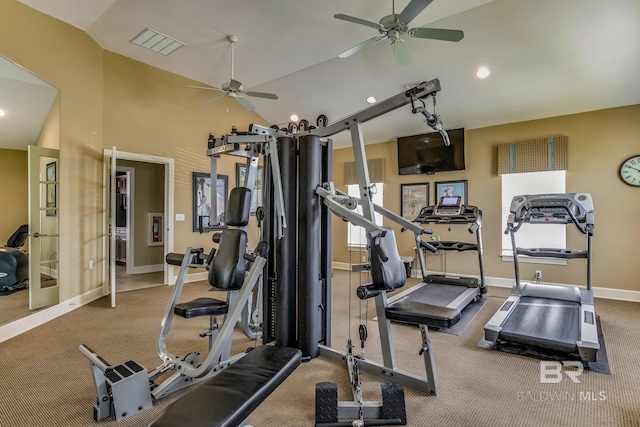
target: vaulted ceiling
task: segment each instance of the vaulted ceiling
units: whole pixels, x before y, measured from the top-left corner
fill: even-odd
[[[256,107],[256,112],[271,124],[286,124],[292,112],[313,122],[319,114],[326,114],[330,123],[368,107],[365,99],[371,95],[381,101],[400,92],[402,84],[439,78],[443,87],[437,98],[436,112],[441,115],[446,128],[475,128],[640,103],[640,1],[631,0],[435,0],[411,22],[411,27],[431,27],[463,30],[464,38],[458,43],[404,37],[413,64],[406,67],[398,66],[388,40],[383,40],[347,58],[339,59],[338,54],[378,34],[376,29],[333,18],[338,12],[375,22],[391,12],[391,0],[266,0],[56,0],[19,0],[25,4],[82,29],[108,50],[218,88],[230,79],[231,48],[226,36],[237,35],[234,76],[248,90],[277,93],[279,100],[248,98]],[[367,144],[431,131],[407,106],[363,125]],[[129,42],[147,27],[182,41],[186,45],[166,57]],[[482,81],[473,74],[482,65],[489,67],[491,75]],[[349,144],[348,134],[333,136],[337,146]],[[395,9],[398,14],[410,0],[398,0]],[[202,101],[215,94],[203,91]]]

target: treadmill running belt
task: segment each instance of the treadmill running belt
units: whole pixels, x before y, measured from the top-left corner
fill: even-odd
[[[447,307],[448,305],[462,294],[469,291],[470,288],[463,286],[435,283],[429,283],[409,293],[406,297],[397,300],[400,301],[407,299],[414,301],[443,307]],[[453,307],[461,310],[465,307]]]
[[[522,297],[504,324],[500,333],[500,338],[509,341],[527,345],[535,345],[552,349],[569,352],[576,352],[576,342],[580,340],[580,303],[534,297]]]

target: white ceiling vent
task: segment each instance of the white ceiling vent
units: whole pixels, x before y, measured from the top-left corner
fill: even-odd
[[[179,41],[149,28],[146,28],[130,41],[135,44],[166,56],[185,45],[185,43]]]

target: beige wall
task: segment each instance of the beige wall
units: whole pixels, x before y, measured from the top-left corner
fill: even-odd
[[[616,173],[623,159],[640,152],[637,136],[640,132],[640,105],[625,107],[485,128],[466,131],[466,170],[436,174],[432,176],[418,175],[398,176],[396,141],[366,146],[367,158],[383,157],[387,159],[384,207],[400,213],[400,183],[430,182],[431,204],[434,199],[434,182],[468,179],[469,204],[478,206],[483,212],[483,235],[486,275],[493,277],[514,278],[512,263],[501,261],[501,180],[497,173],[497,145],[501,143],[557,135],[567,135],[569,139],[569,164],[566,186],[567,192],[590,192],[594,200],[596,221],[594,244],[593,286],[640,291],[640,267],[637,261],[637,238],[640,234],[640,189],[623,184]],[[577,260],[565,266],[522,264],[522,276],[528,278],[534,276],[534,270],[542,268],[544,281],[574,284],[586,284],[584,262]],[[347,225],[342,221],[333,221],[333,259],[338,262],[349,262],[349,254],[346,248]],[[473,253],[455,254],[447,255],[447,272],[477,274],[477,261]],[[338,187],[344,190],[343,163],[354,159],[351,149],[340,149],[334,153],[334,179]],[[413,238],[395,227],[400,255],[413,255]],[[442,240],[454,240],[467,237],[463,228],[459,233],[448,232],[446,226],[433,226],[434,234],[441,236]],[[569,230],[567,246],[575,248],[585,247],[582,235]],[[439,270],[442,261],[429,256],[428,269]]]
[[[17,229],[20,225],[28,223],[28,158],[27,151],[17,150],[0,149],[0,198],[3,208],[0,217],[0,246],[4,246],[9,238]]]
[[[0,0],[0,53],[60,89],[60,182],[60,254],[74,254],[60,259],[60,301],[65,300],[102,286],[102,264],[106,258],[102,250],[103,204],[103,149],[116,145],[119,150],[173,158],[175,162],[175,213],[185,213],[187,221],[176,223],[175,251],[183,250],[187,246],[210,246],[210,234],[200,235],[191,231],[191,173],[195,171],[207,172],[209,167],[205,152],[208,133],[225,134],[234,125],[243,130],[250,123],[266,124],[257,114],[248,112],[231,100],[228,113],[225,102],[202,105],[211,94],[184,87],[194,82],[103,50],[85,32],[36,11],[14,0]],[[220,173],[229,175],[230,186],[235,185],[235,159],[221,160]],[[94,269],[88,270],[89,260],[94,260]],[[253,226],[252,242],[256,234]]]
[[[236,103],[219,102],[203,105],[210,94],[185,88],[191,81],[103,50],[85,32],[40,13],[14,0],[0,0],[0,53],[33,72],[60,89],[60,141],[61,159],[60,182],[60,253],[73,255],[60,257],[60,299],[65,300],[102,286],[102,234],[104,216],[102,148],[116,145],[119,150],[175,158],[175,213],[184,213],[188,221],[175,223],[175,251],[191,245],[209,247],[210,236],[191,232],[191,172],[208,170],[208,161],[204,153],[208,133],[225,134],[235,124],[240,130],[253,122],[265,124],[257,114],[246,111]],[[617,179],[616,168],[624,158],[637,153],[640,106],[617,109],[467,131],[467,171],[438,174],[425,180],[469,179],[470,203],[480,206],[485,212],[485,236],[487,272],[489,276],[512,277],[512,265],[499,261],[500,209],[500,180],[495,171],[496,143],[559,134],[570,136],[570,165],[567,177],[567,191],[590,191],[595,198],[597,219],[594,276],[595,286],[640,290],[637,265],[634,260],[633,236],[638,236],[639,190],[624,185]],[[367,147],[370,158],[382,153],[388,158],[388,187],[384,205],[393,209],[399,209],[399,183],[420,181],[421,176],[398,177],[394,142]],[[583,283],[582,269],[574,266],[564,267],[544,266],[545,280],[566,283]],[[334,259],[346,262],[344,222],[335,220]],[[235,159],[224,159],[219,172],[229,176],[230,186],[235,185]],[[335,181],[341,184],[341,165],[350,155],[347,150],[337,150],[335,157]],[[400,236],[399,242],[401,254],[411,254],[411,236]],[[449,271],[467,272],[467,267],[450,259]],[[620,210],[628,217],[625,222],[618,217]],[[88,270],[89,260],[94,260],[95,268]]]
[[[40,147],[56,149],[59,149],[60,141],[60,117],[59,94],[58,94],[52,104],[50,110],[39,135],[36,145]]]
[[[74,255],[61,258],[59,271],[60,299],[65,300],[101,285],[100,268],[88,269],[88,259],[99,260],[100,243],[99,234],[102,228],[99,186],[102,178],[103,98],[103,50],[83,31],[40,13],[14,0],[0,0],[0,53],[39,76],[60,89],[60,148],[61,152],[60,189],[60,253]]]
[[[204,247],[207,252],[212,245],[210,232],[202,235],[192,232],[192,172],[209,172],[209,158],[205,155],[208,136],[211,131],[218,136],[229,133],[233,124],[241,131],[251,123],[268,124],[254,112],[249,112],[233,100],[203,104],[203,101],[211,97],[210,92],[191,89],[185,86],[197,83],[110,52],[105,52],[105,121],[105,147],[116,146],[118,150],[171,158],[175,159],[175,214],[185,214],[185,222],[175,222],[175,252],[183,251],[187,246]],[[218,174],[229,176],[229,190],[235,186],[235,164],[242,159],[224,155],[218,163]],[[257,228],[253,217],[250,232],[250,245],[257,243]]]

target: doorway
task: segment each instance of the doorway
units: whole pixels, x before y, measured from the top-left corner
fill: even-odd
[[[173,249],[173,159],[124,152],[112,150],[105,150],[105,190],[104,198],[106,210],[105,221],[105,241],[104,248],[109,260],[104,269],[104,295],[112,293],[112,305],[115,306],[115,293],[169,284],[169,271],[164,262],[165,255]],[[113,163],[112,154],[115,151],[116,160],[113,175],[109,172]]]
[[[146,246],[142,242],[142,248],[137,248],[141,243],[138,238],[136,242],[136,230],[144,226],[136,216],[136,205],[144,210],[163,211],[164,207],[164,197],[154,196],[161,200],[155,200],[151,207],[147,201],[139,203],[136,197],[136,168],[141,174],[141,186],[155,194],[164,195],[162,179],[154,179],[164,175],[164,166],[160,164],[155,164],[143,162],[121,161],[116,168],[116,204],[115,208],[116,218],[115,240],[116,274],[116,292],[121,292],[162,285],[164,284],[163,260],[164,254],[161,248],[155,248],[155,254],[147,254]],[[136,251],[146,255],[147,260],[144,266],[136,266],[135,259]]]

